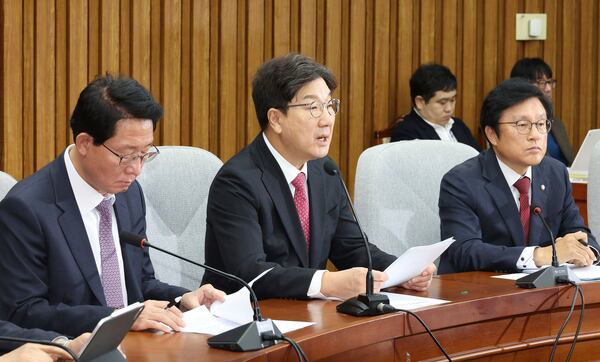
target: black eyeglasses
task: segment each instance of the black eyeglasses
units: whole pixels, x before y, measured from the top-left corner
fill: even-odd
[[[557,84],[557,80],[553,79],[548,79],[546,80],[542,79],[539,79],[534,81],[534,82],[539,88],[544,88],[548,85],[550,85],[551,88],[555,88]]]
[[[497,124],[509,124],[515,127],[518,133],[521,134],[526,135],[530,133],[534,124],[537,130],[540,134],[546,134],[550,131],[552,124],[552,120],[541,120],[533,122],[526,120],[521,120],[513,122],[500,122]]]
[[[135,153],[130,154],[126,155],[121,155],[111,149],[103,143],[102,146],[119,158],[119,166],[125,167],[134,164],[135,162],[139,162],[143,164],[152,160],[160,153],[159,149],[153,145],[150,146],[150,151],[143,154]]]
[[[287,108],[300,107],[305,107],[309,110],[312,117],[315,118],[319,118],[323,113],[324,109],[327,109],[327,112],[332,116],[338,113],[340,108],[340,99],[332,99],[327,102],[323,103],[324,102],[314,101],[310,103],[296,104],[288,105]]]

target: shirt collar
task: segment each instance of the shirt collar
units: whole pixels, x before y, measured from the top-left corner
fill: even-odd
[[[115,195],[113,194],[103,195],[96,190],[81,177],[75,168],[69,154],[70,150],[74,148],[73,144],[69,145],[64,153],[64,159],[69,180],[79,209],[82,214],[91,211],[105,198],[111,198],[114,205]]]
[[[307,165],[306,161],[300,170],[299,170],[282,156],[272,145],[269,141],[264,132],[262,132],[263,138],[269,150],[274,157],[276,161],[281,169],[288,184],[292,182],[301,171],[305,174],[306,180],[308,180]]]
[[[495,155],[503,175],[509,186],[513,186],[515,182],[524,176],[528,177],[531,182],[532,178],[532,170],[531,166],[528,167],[524,175],[522,175],[516,172],[507,165],[500,160],[497,155]]]
[[[454,122],[453,118],[450,118],[446,125],[442,125],[431,122],[426,119],[420,114],[416,108],[413,108],[413,109],[417,115],[423,119],[424,121],[435,129],[442,129],[449,132],[453,126]]]

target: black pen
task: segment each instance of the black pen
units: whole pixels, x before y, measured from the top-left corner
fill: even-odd
[[[179,296],[170,301],[169,302],[164,309],[168,309],[174,306],[179,307],[180,303],[180,302],[182,298],[183,297]]]

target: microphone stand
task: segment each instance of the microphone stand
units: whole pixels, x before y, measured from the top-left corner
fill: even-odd
[[[549,234],[551,239],[552,253],[552,258],[551,265],[545,268],[520,278],[516,280],[516,286],[523,288],[541,288],[555,286],[559,284],[568,284],[570,280],[576,279],[567,266],[560,266],[557,259],[556,246],[554,236],[551,229],[542,215],[542,209],[538,206],[532,206],[531,209],[532,213],[538,216]]]
[[[372,271],[372,259],[367,236],[364,232],[358,220],[358,218],[347,188],[337,169],[330,160],[324,164],[324,168],[327,173],[338,177],[343,188],[354,219],[359,229],[366,248],[368,260],[368,265],[366,279],[366,292],[362,293],[355,297],[349,299],[336,306],[337,312],[357,316],[371,316],[389,313],[395,311],[382,308],[379,306],[389,304],[389,299],[385,294],[374,293],[374,283]]]
[[[278,341],[272,338],[266,339],[262,336],[281,336],[282,334],[271,319],[263,319],[258,304],[258,300],[252,288],[242,279],[232,274],[227,273],[207,265],[196,262],[149,243],[145,238],[135,234],[127,232],[120,232],[120,239],[129,244],[143,248],[145,246],[150,247],[179,259],[200,267],[241,284],[249,290],[254,310],[253,321],[217,335],[208,338],[208,343],[210,347],[242,352],[262,349],[278,343]]]

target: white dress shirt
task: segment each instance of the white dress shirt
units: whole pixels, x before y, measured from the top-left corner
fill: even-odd
[[[86,182],[78,173],[74,166],[70,157],[69,152],[73,149],[74,145],[70,145],[65,152],[64,156],[68,177],[83,221],[99,275],[102,275],[101,258],[99,235],[100,214],[96,207],[105,197],[112,198],[114,206],[115,194],[102,195]],[[123,259],[119,240],[116,216],[113,209],[112,218],[112,233],[118,260],[119,270],[123,299],[123,305],[128,305],[124,271]]]

